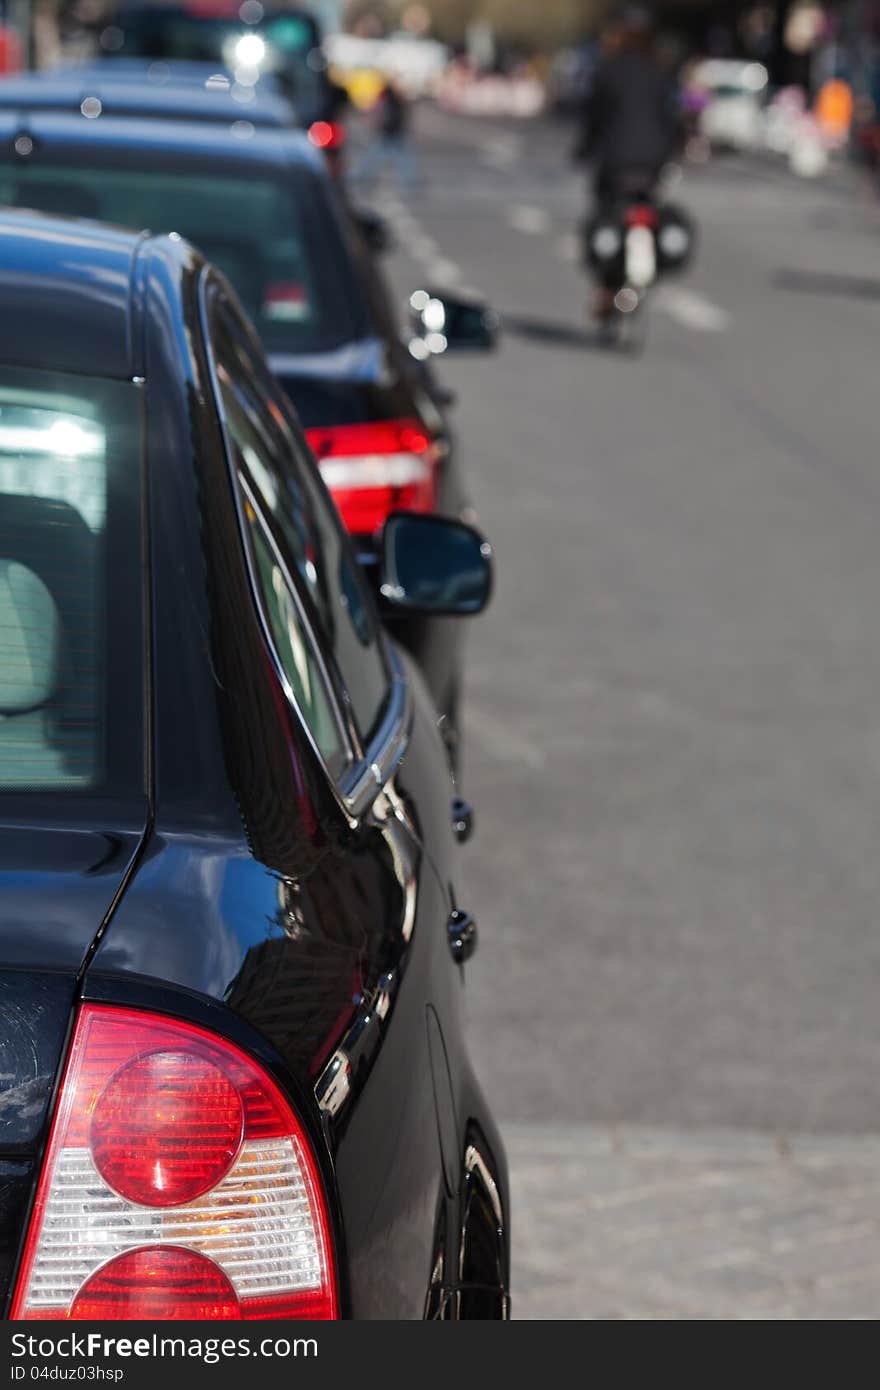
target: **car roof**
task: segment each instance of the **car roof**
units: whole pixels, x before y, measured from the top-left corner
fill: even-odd
[[[133,287],[136,263],[144,248],[154,244],[182,265],[196,256],[187,242],[108,227],[97,223],[50,216],[24,210],[0,209],[0,319],[14,331],[6,332],[0,354],[3,365],[90,374],[126,380],[136,373],[132,329]]]
[[[166,57],[151,57],[132,55],[107,54],[87,60],[78,60],[55,68],[32,72],[27,75],[50,81],[57,77],[76,76],[99,77],[103,80],[124,81],[130,79],[139,79],[158,87],[188,85],[203,85],[213,76],[224,76],[231,82],[235,80],[231,70],[215,61]],[[253,89],[259,94],[282,94],[282,87],[274,72],[262,72]]]
[[[276,91],[238,85],[229,76],[206,65],[194,73],[191,66],[186,75],[163,83],[149,78],[146,64],[119,64],[126,72],[114,72],[112,62],[83,69],[62,69],[52,73],[32,73],[0,79],[0,109],[56,110],[89,120],[82,108],[87,99],[96,97],[102,109],[98,114],[170,118],[188,120],[228,121],[245,120],[261,126],[290,127],[297,119],[294,106]]]
[[[228,0],[224,3],[203,4],[181,3],[163,3],[157,6],[153,0],[123,0],[112,19],[122,20],[133,15],[145,15],[158,20],[181,16],[194,20],[219,21],[240,21],[240,7],[237,0]],[[259,21],[290,16],[307,19],[317,26],[318,17],[308,5],[294,5],[289,7],[283,6],[265,6]]]
[[[254,164],[285,171],[293,164],[326,176],[325,162],[306,134],[290,127],[283,130],[256,126],[243,117],[231,123],[163,120],[144,117],[119,117],[87,120],[78,114],[40,110],[0,109],[0,150],[5,145],[14,150],[20,136],[29,137],[26,157],[39,157],[40,150],[81,150],[113,156],[114,151],[134,150],[147,156],[155,155],[205,161],[211,159],[227,164],[235,162]]]

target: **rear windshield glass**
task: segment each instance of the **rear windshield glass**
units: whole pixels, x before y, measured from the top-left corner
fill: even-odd
[[[131,155],[129,168],[79,165],[70,158],[60,165],[40,162],[0,165],[0,204],[98,220],[157,233],[175,231],[192,242],[228,276],[269,352],[314,352],[336,348],[366,335],[367,329],[358,312],[358,300],[347,251],[333,211],[318,180],[306,171],[293,171],[276,179],[246,174],[203,173],[195,167],[171,171]]]
[[[141,607],[139,596],[139,395],[132,384],[0,367],[0,793],[55,792],[115,795],[138,792],[143,783],[140,659]]]
[[[156,7],[145,11],[121,12],[99,35],[99,45],[102,56],[110,58],[117,56],[207,62],[235,71],[244,65],[285,78],[291,96],[308,101],[319,89],[320,76],[324,67],[317,24],[312,16],[294,11],[265,15],[257,24],[246,24],[229,18],[202,16]],[[262,41],[254,45],[254,36]]]

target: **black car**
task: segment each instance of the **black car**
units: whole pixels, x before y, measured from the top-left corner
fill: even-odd
[[[321,45],[322,37],[318,20],[310,8],[266,8],[257,0],[234,1],[231,5],[189,5],[124,3],[98,35],[98,53],[103,60],[137,59],[202,62],[233,71],[242,83],[252,85],[268,75],[278,82],[300,111],[305,123],[335,117],[339,94],[329,78]]]
[[[373,259],[317,152],[303,133],[234,125],[101,118],[93,120],[37,110],[0,111],[0,204],[183,234],[227,274],[259,332],[274,371],[292,397],[347,526],[367,563],[374,559],[373,536],[395,506],[465,517],[469,508],[444,410],[444,397],[426,364],[417,362],[400,337]],[[422,663],[454,751],[463,656],[461,628],[442,619],[399,619],[394,631]],[[431,299],[450,318],[446,340],[454,341],[452,303]],[[465,324],[464,343],[475,337]]]
[[[0,1290],[11,1318],[502,1318],[508,1311],[508,1194],[503,1148],[467,1058],[461,1027],[463,962],[475,944],[475,924],[453,897],[455,847],[446,756],[418,668],[384,636],[373,598],[294,417],[227,282],[185,243],[26,214],[0,215],[0,307],[6,327],[0,372]],[[486,602],[490,560],[481,537],[457,521],[398,513],[385,525],[380,589],[385,602],[474,613]]]

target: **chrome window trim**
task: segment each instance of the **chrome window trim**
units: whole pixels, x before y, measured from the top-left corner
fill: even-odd
[[[262,534],[272,554],[294,603],[311,655],[315,659],[328,699],[334,723],[340,738],[340,748],[347,767],[355,764],[363,755],[354,744],[325,661],[322,649],[307,614],[302,605],[297,585],[293,581],[286,563],[273,536],[260,502],[247,480],[238,474],[237,482],[254,513]],[[250,583],[264,636],[276,671],[289,704],[294,708],[327,775],[333,780],[333,776],[312,732],[310,725],[296,697],[280,655],[262,597],[247,519],[240,517],[244,524],[246,557]],[[340,778],[346,773],[342,768]]]
[[[350,769],[341,780],[340,790],[350,814],[356,819],[360,818],[373,802],[377,793],[387,782],[403,758],[411,735],[413,713],[410,687],[397,652],[387,641],[384,633],[380,633],[391,672],[391,680],[384,716],[361,761]]]
[[[322,643],[316,640],[313,628],[302,608],[298,588],[290,576],[264,518],[262,509],[234,464],[210,328],[208,289],[211,280],[222,289],[210,266],[204,266],[199,281],[199,316],[213,399],[223,441],[253,600],[268,652],[287,701],[297,719],[337,801],[352,828],[356,827],[404,756],[410,739],[413,719],[412,695],[401,659],[380,623],[376,634],[389,674],[389,686],[385,703],[385,711],[368,747],[364,749],[353,725],[342,711],[324,659]],[[243,490],[255,512],[290,589],[319,664],[349,763],[336,779],[332,773],[299,706],[279,656],[260,594],[242,501]]]

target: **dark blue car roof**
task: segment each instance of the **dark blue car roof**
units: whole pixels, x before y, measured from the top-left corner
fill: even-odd
[[[93,111],[95,98],[100,105],[99,116],[139,117],[227,123],[244,120],[256,126],[285,128],[297,125],[295,108],[282,96],[266,88],[240,86],[221,72],[197,65],[187,65],[187,73],[166,83],[148,80],[146,65],[119,63],[124,72],[115,72],[113,63],[84,69],[64,69],[48,74],[30,74],[0,79],[0,111],[59,111],[94,123],[94,115],[87,117],[82,107],[90,98]]]
[[[203,60],[112,55],[100,56],[91,60],[65,64],[57,68],[28,74],[50,82],[62,77],[89,77],[109,81],[141,81],[152,86],[203,86],[212,76],[225,76],[231,84],[235,79],[231,70],[214,62]],[[284,96],[282,87],[275,73],[262,72],[254,88],[259,95]]]
[[[143,157],[156,156],[164,163],[177,157],[182,162],[217,160],[227,166],[238,161],[252,168],[257,165],[278,170],[288,169],[293,165],[312,170],[320,176],[327,177],[325,161],[303,132],[292,129],[281,130],[257,127],[245,117],[231,125],[209,122],[182,122],[136,117],[88,120],[80,116],[41,110],[0,109],[0,151],[5,159],[21,157],[15,149],[28,148],[27,158],[39,158],[42,151],[56,156],[65,152],[88,151],[89,155],[111,159],[130,150]],[[24,143],[19,138],[23,134],[31,138]]]
[[[5,209],[0,211],[0,318],[5,330],[0,339],[0,360],[4,364],[127,379],[136,372],[132,343],[132,312],[136,262],[151,246],[161,251],[164,260],[191,264],[196,254],[186,242],[168,237],[158,238],[88,222]]]

